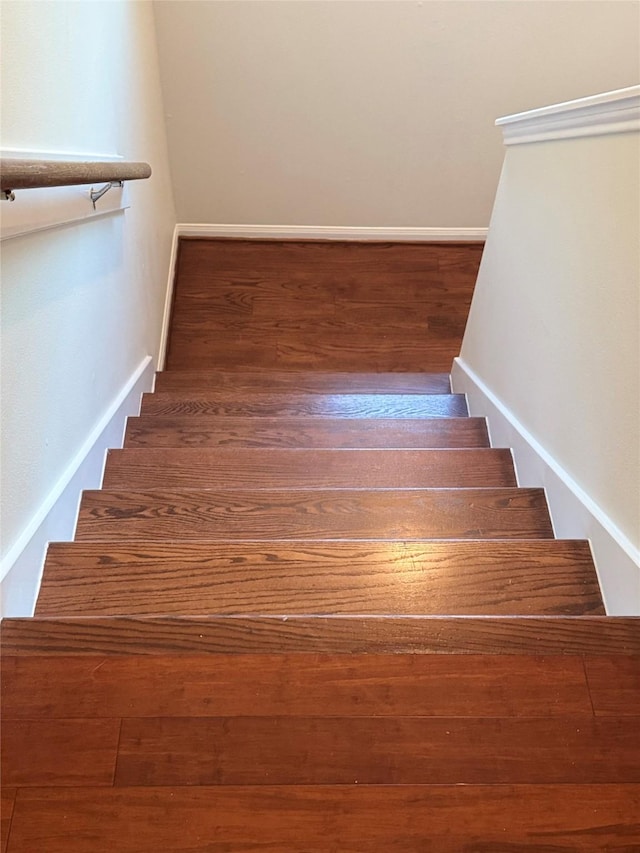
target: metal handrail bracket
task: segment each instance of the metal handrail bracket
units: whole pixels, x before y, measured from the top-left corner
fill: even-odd
[[[90,191],[89,196],[92,202],[94,211],[96,208],[96,202],[112,188],[122,188],[124,183],[121,179],[117,181],[111,181],[105,184],[104,186],[97,190],[92,187]]]

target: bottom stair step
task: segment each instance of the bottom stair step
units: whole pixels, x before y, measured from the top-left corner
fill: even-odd
[[[604,610],[588,543],[556,540],[504,541],[415,542],[233,543],[55,543],[49,548],[36,614],[56,616],[152,614],[378,614],[382,615],[467,614],[604,614]]]

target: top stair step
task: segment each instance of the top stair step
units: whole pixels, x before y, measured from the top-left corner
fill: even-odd
[[[446,394],[451,391],[448,373],[362,373],[255,370],[172,370],[156,373],[155,391],[184,391],[196,389],[201,391],[222,390],[245,391],[286,391],[302,393],[334,394],[338,393],[361,394]]]

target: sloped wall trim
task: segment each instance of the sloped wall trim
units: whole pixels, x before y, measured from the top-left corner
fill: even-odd
[[[164,370],[168,346],[171,316],[177,261],[179,237],[179,226],[177,224],[174,229],[169,262],[169,268],[164,308],[161,334],[159,350],[158,371]]]
[[[138,412],[142,393],[153,389],[154,367],[151,356],[146,356],[131,375],[33,516],[30,522],[3,560],[0,570],[2,601],[2,616],[32,616],[41,581],[44,554],[48,542],[70,540],[74,534],[80,493],[84,490],[100,487],[107,448],[122,446],[126,418]]]
[[[568,473],[537,441],[519,421],[512,411],[487,387],[479,376],[460,358],[456,358],[452,369],[452,390],[458,393],[466,393],[471,415],[485,416],[488,422],[492,446],[513,447],[519,485],[527,487],[545,487],[556,536],[560,538],[585,539],[590,540],[606,610],[609,615],[640,615],[640,553],[606,514],[581,488]]]

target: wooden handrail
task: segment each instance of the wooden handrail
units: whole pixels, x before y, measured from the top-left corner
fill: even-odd
[[[15,190],[88,184],[94,182],[118,182],[128,180],[147,179],[151,174],[151,167],[146,162],[116,161],[63,161],[2,158],[0,162],[0,188],[5,195]]]

